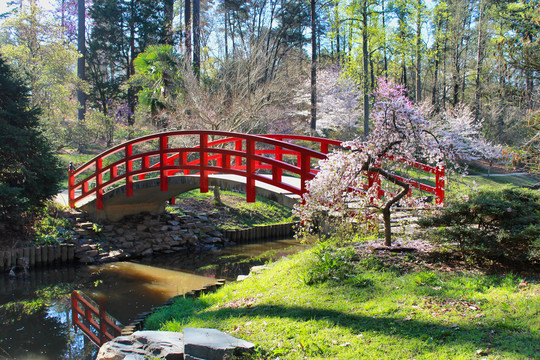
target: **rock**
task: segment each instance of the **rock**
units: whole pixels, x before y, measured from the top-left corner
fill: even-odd
[[[172,226],[178,226],[180,223],[178,221],[172,220],[167,221],[168,224]]]
[[[264,265],[258,265],[260,266],[255,266],[251,267],[250,271],[250,275],[258,274],[263,272],[264,271],[268,269],[268,266]]]
[[[215,329],[195,328],[184,328],[184,342],[185,360],[191,359],[220,360],[227,358],[231,358],[253,350],[255,344],[231,336]]]
[[[136,228],[138,232],[146,231],[148,228],[147,226],[143,224],[138,224]]]
[[[96,360],[142,360],[151,358],[155,358],[171,360],[179,360],[183,359],[184,347],[182,339],[183,337],[181,333],[173,332],[149,331],[137,331],[131,335],[118,337],[106,343],[101,347],[97,356]]]
[[[143,256],[149,256],[153,254],[153,249],[151,248],[149,248],[145,250],[140,254]]]
[[[248,278],[250,276],[248,275],[238,275],[237,278],[236,282],[237,281],[242,281]]]
[[[83,257],[79,259],[79,263],[80,262],[84,264],[91,264],[95,262],[95,259],[93,257],[87,256],[83,256]]]
[[[94,257],[98,255],[99,253],[99,251],[97,250],[91,250],[87,251],[84,255],[85,255],[89,257]]]

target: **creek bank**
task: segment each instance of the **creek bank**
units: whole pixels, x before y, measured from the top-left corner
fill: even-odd
[[[109,222],[105,221],[95,222],[83,212],[73,210],[62,214],[72,225],[72,230],[61,229],[68,239],[60,244],[16,249],[0,252],[0,271],[12,272],[17,269],[24,275],[29,268],[41,266],[56,266],[76,262],[84,264],[105,263],[162,254],[209,251],[255,240],[289,237],[293,232],[294,224],[288,223],[252,227],[254,228],[221,231],[217,227],[221,216],[216,212],[197,214],[188,211],[181,214],[168,213],[157,215],[146,214],[129,216],[118,222]]]

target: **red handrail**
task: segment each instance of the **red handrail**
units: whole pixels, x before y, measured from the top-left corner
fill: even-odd
[[[305,184],[315,176],[318,170],[311,165],[312,159],[324,159],[331,146],[341,146],[341,141],[315,137],[282,134],[274,135],[256,135],[217,131],[197,130],[199,131],[179,131],[153,134],[129,141],[109,149],[75,170],[69,172],[69,201],[71,208],[85,198],[95,195],[97,209],[103,209],[103,193],[106,188],[125,179],[126,187],[126,196],[133,196],[133,178],[144,179],[148,173],[159,172],[160,186],[161,191],[168,191],[168,177],[182,171],[186,175],[200,175],[200,192],[208,192],[208,174],[223,173],[244,176],[246,180],[246,197],[248,202],[255,202],[255,180],[273,185],[301,196],[306,190]],[[437,203],[442,203],[444,199],[444,168],[438,168],[415,162],[406,162],[411,166],[436,175],[436,186],[434,187],[411,180],[406,180],[414,187],[435,194],[437,198]],[[169,147],[169,139],[197,135],[199,144],[193,147]],[[158,140],[160,148],[137,154],[133,154],[133,146]],[[302,185],[298,188],[283,181],[283,171],[287,171],[300,177]],[[379,197],[385,195],[378,180],[378,174],[368,174],[370,185],[377,184]],[[318,145],[320,152],[290,142],[305,141]],[[103,160],[120,153],[120,159],[103,167]],[[269,178],[256,173],[257,170],[270,170],[273,177]],[[159,157],[158,161],[150,166],[150,157]],[[75,196],[76,189],[81,189],[81,195]],[[209,142],[209,137],[223,137]],[[140,162],[140,166],[134,169],[134,162]],[[92,171],[85,177],[84,171]],[[123,174],[117,171],[123,167]],[[108,180],[103,180],[108,174]]]
[[[121,329],[114,321],[110,319],[105,310],[104,304],[100,304],[99,308],[97,308],[78,291],[73,291],[71,295],[72,319],[73,325],[81,329],[88,338],[98,346],[100,346],[116,337],[121,335]],[[79,316],[82,316],[83,320],[80,320]],[[96,316],[99,322],[95,320]]]

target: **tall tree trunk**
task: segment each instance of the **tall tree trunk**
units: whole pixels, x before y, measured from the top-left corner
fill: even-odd
[[[164,39],[165,43],[170,45],[174,45],[173,19],[174,17],[174,0],[164,0],[163,4],[164,6]]]
[[[195,73],[198,79],[200,78],[200,35],[200,0],[193,0],[193,65]]]
[[[363,63],[363,99],[364,121],[364,139],[369,135],[369,115],[370,111],[369,106],[369,86],[368,63],[369,58],[368,49],[368,31],[367,27],[368,23],[368,7],[367,0],[364,0],[362,10],[362,41]]]
[[[135,49],[135,0],[130,0],[130,8],[131,12],[129,25],[130,29],[130,53],[128,57],[127,76],[128,83],[129,85],[129,80],[134,73],[134,69]],[[127,121],[130,128],[129,133],[129,138],[131,138],[133,134],[134,117],[135,107],[135,96],[133,86],[128,85],[128,102],[129,112]]]
[[[85,67],[86,48],[85,45],[85,0],[78,0],[77,7],[78,5],[78,34],[77,38],[78,50],[81,56],[77,59],[77,74],[78,78],[82,81],[86,80]],[[86,93],[80,89],[80,86],[77,91],[78,109],[78,119],[79,123],[83,122],[85,118],[86,106]]]
[[[422,37],[421,39],[422,21],[422,0],[418,0],[417,5],[417,18],[416,24],[417,28],[416,35],[416,102],[419,103],[422,101],[422,94],[421,71],[421,43]]]
[[[382,28],[383,38],[383,47],[384,67],[384,76],[387,77],[388,75],[388,58],[387,54],[386,35],[386,17],[385,4],[385,0],[381,0],[382,14],[382,24],[383,30]]]
[[[225,6],[224,11],[224,44],[225,54],[225,58],[227,61],[229,57],[228,48],[228,10]]]
[[[191,42],[191,0],[185,0],[184,14],[185,42],[185,54],[186,62],[189,63],[191,62],[192,53]]]
[[[475,90],[474,113],[474,120],[477,125],[480,120],[481,82],[482,63],[484,56],[484,44],[482,28],[483,28],[483,17],[485,9],[485,4],[483,0],[480,0],[479,14],[478,23],[478,34],[476,67]]]
[[[316,0],[311,0],[311,50],[312,54],[311,61],[311,119],[310,126],[312,134],[315,134],[316,129],[317,115],[317,29],[316,6]]]

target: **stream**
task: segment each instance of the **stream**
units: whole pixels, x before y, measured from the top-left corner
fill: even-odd
[[[111,263],[93,266],[82,266],[32,270],[27,277],[13,278],[5,274],[0,274],[0,360],[15,359],[31,360],[94,359],[98,349],[80,331],[71,327],[70,291],[81,290],[96,302],[102,299],[106,302],[106,311],[122,324],[127,325],[139,314],[161,305],[170,298],[215,282],[219,279],[234,280],[238,274],[247,274],[250,267],[296,252],[306,247],[291,239],[239,245],[205,253],[173,254],[141,259],[136,261]]]

